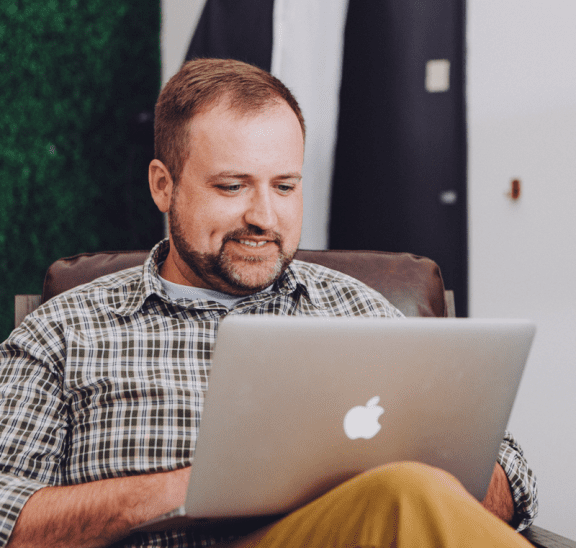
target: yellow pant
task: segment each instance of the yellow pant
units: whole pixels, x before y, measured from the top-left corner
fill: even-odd
[[[417,463],[394,463],[377,468],[355,477],[270,526],[234,543],[238,547],[256,546],[266,548],[352,548],[413,547],[424,548],[453,547],[532,546],[505,523],[483,508],[462,486],[453,476],[441,470]]]

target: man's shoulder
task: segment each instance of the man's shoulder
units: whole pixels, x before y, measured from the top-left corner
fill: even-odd
[[[71,298],[75,299],[92,298],[104,298],[128,291],[141,281],[143,272],[142,264],[102,276],[84,284],[71,288],[50,300],[66,300]]]
[[[122,318],[138,309],[142,300],[142,292],[140,287],[142,276],[142,266],[137,266],[101,277],[71,289],[53,297],[29,314],[11,334],[5,342],[11,347],[24,349],[32,355],[51,359],[60,356],[70,336],[81,336],[98,331],[115,330]]]
[[[142,293],[145,297],[158,287],[160,282],[154,279],[158,277],[158,266],[164,259],[167,252],[168,243],[166,239],[159,242],[149,253],[144,263],[112,272],[98,277],[86,283],[81,284],[57,295],[45,303],[57,306],[63,303],[76,303],[81,304],[85,302],[100,302],[104,304],[116,304],[124,298],[129,297],[134,298],[135,294]]]
[[[336,270],[324,266],[319,264],[298,260],[294,260],[291,264],[297,274],[304,280],[310,283],[330,283],[347,285],[348,284],[355,287],[365,288],[374,291],[361,281],[353,277]]]
[[[135,266],[120,271],[105,275],[96,279],[68,290],[52,298],[38,308],[35,313],[39,318],[46,317],[53,319],[69,320],[75,317],[87,315],[104,314],[108,311],[113,311],[121,306],[138,291],[142,280],[142,266]]]
[[[311,299],[327,308],[334,309],[334,313],[338,314],[342,313],[356,315],[382,315],[392,317],[401,317],[402,315],[382,294],[354,277],[318,264],[294,260],[291,266],[298,282],[305,286]]]

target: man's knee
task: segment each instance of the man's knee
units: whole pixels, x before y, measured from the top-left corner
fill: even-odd
[[[385,497],[403,498],[407,496],[437,496],[441,493],[447,492],[460,496],[470,496],[456,478],[444,470],[417,462],[397,462],[384,465],[370,470],[354,478],[358,483],[358,488],[367,493],[380,493]]]

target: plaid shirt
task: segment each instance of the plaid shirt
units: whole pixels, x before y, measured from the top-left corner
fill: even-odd
[[[270,291],[248,296],[230,310],[214,301],[179,299],[172,302],[163,290],[158,271],[168,252],[167,240],[155,247],[143,267],[135,267],[102,278],[53,298],[27,317],[0,347],[0,547],[6,544],[23,505],[34,492],[48,485],[71,485],[115,477],[178,469],[191,465],[219,320],[227,314],[285,314],[290,315],[402,317],[380,294],[354,279],[318,265],[294,261]],[[514,439],[506,437],[499,457],[509,477],[517,505],[518,525],[528,524],[536,514],[536,483]],[[219,540],[188,531],[134,534],[117,546],[130,547],[158,546],[185,547],[210,545]]]

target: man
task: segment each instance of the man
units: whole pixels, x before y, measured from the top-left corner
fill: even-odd
[[[155,247],[143,268],[133,268],[103,278],[54,298],[25,319],[0,348],[0,546],[135,546],[201,546],[223,539],[206,538],[194,529],[130,535],[130,528],[183,503],[219,319],[230,314],[355,315],[390,317],[402,316],[382,296],[355,280],[325,268],[292,260],[298,245],[302,218],[302,169],[305,127],[300,109],[289,91],[277,79],[254,67],[236,61],[198,60],[187,63],[163,90],[157,103],[155,125],[156,155],[149,168],[150,189],[158,208],[169,215],[170,238]],[[385,546],[405,543],[423,545],[522,545],[526,541],[472,498],[453,477],[440,470],[413,463],[396,463],[362,474],[283,519],[256,531],[240,526],[228,539],[237,546]],[[506,436],[484,506],[517,526],[526,526],[534,516],[537,504],[534,479],[512,437]]]

